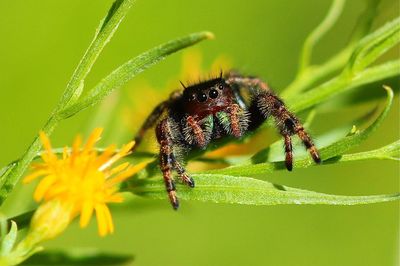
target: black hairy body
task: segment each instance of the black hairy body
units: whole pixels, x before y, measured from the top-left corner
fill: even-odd
[[[311,138],[295,115],[289,111],[282,100],[269,88],[267,84],[258,78],[242,76],[231,72],[226,75],[211,79],[186,87],[182,90],[173,92],[170,98],[156,106],[144,123],[135,138],[137,148],[140,143],[146,131],[156,125],[156,135],[160,148],[159,160],[161,169],[169,198],[174,209],[178,208],[179,204],[172,172],[175,170],[185,184],[191,187],[195,186],[194,180],[188,174],[176,155],[178,149],[188,151],[194,148],[206,148],[210,142],[225,136],[232,136],[236,138],[240,138],[249,131],[255,131],[268,117],[273,117],[277,127],[284,140],[284,149],[286,156],[285,160],[287,169],[291,172],[293,163],[292,142],[291,136],[297,135],[309,151],[313,159],[318,164],[321,160],[319,154]]]

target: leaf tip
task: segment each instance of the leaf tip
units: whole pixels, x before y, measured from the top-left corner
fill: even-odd
[[[204,34],[205,38],[211,40],[215,39],[215,37],[214,33],[207,31],[205,31]]]
[[[390,98],[394,97],[393,96],[393,91],[391,87],[387,85],[383,85],[383,87],[387,92]]]

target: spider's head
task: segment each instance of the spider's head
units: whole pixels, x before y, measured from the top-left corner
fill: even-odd
[[[219,77],[201,82],[184,88],[183,96],[184,108],[187,113],[201,117],[218,112],[224,109],[232,103],[233,99],[233,94],[231,88],[225,81],[223,78]]]

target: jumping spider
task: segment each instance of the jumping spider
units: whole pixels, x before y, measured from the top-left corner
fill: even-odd
[[[293,160],[291,136],[297,134],[316,163],[321,163],[320,156],[309,135],[304,129],[298,118],[289,111],[281,99],[269,88],[267,84],[258,78],[242,76],[231,71],[230,73],[211,79],[186,87],[182,84],[184,90],[172,92],[169,99],[157,105],[140,129],[135,138],[136,144],[140,143],[146,131],[158,123],[156,127],[156,137],[160,145],[159,162],[170,201],[175,210],[179,207],[172,171],[176,171],[184,183],[193,188],[195,184],[193,179],[189,176],[180,162],[176,158],[177,150],[189,151],[194,148],[200,148],[205,149],[210,142],[228,135],[238,138],[242,137],[246,132],[255,130],[271,115],[275,120],[276,126],[283,137],[286,157],[286,168],[291,172]],[[166,116],[162,116],[166,112]]]

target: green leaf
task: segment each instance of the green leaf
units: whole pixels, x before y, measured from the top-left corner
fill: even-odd
[[[222,175],[216,174],[193,174],[196,181],[196,189],[191,189],[181,185],[177,186],[179,197],[184,200],[193,200],[207,202],[255,205],[299,204],[317,204],[340,205],[356,205],[392,201],[400,199],[400,194],[386,195],[360,196],[346,196],[325,194],[283,186],[260,180],[247,177]],[[130,183],[127,190],[137,195],[153,199],[166,199],[164,182],[160,179],[152,179],[136,180]]]
[[[17,238],[17,233],[18,229],[17,228],[17,224],[13,221],[11,221],[11,226],[9,231],[1,241],[0,257],[6,256],[6,255],[10,253],[14,246]]]
[[[350,78],[344,75],[337,77],[315,88],[300,95],[294,96],[287,99],[287,103],[295,113],[316,105],[338,94],[360,86],[372,83],[396,76],[400,75],[400,60],[393,60],[380,65],[368,68],[365,70]]]
[[[340,156],[332,158],[325,163],[327,163],[334,162],[332,163],[343,162],[358,161],[362,160],[379,159],[392,160],[396,161],[400,161],[400,140],[396,141],[383,147],[377,149],[364,152],[357,153],[351,154],[347,154]]]
[[[348,66],[348,70],[352,73],[357,73],[365,68],[374,62],[383,54],[395,45],[400,42],[400,18],[397,18],[361,40],[356,47],[351,58]]]
[[[84,82],[92,67],[99,56],[103,49],[113,36],[119,25],[133,4],[134,0],[116,0],[113,4],[105,18],[101,22],[92,41],[74,72],[61,99],[58,109],[64,108],[70,104],[74,103],[79,97],[82,92],[84,86]]]
[[[134,257],[130,255],[111,254],[97,251],[96,250],[80,249],[79,250],[64,252],[66,251],[48,251],[36,254],[25,261],[21,265],[62,265],[126,265],[132,263],[134,259]]]
[[[347,64],[357,42],[369,32],[374,18],[375,18],[380,0],[367,0],[366,8],[362,14],[361,13],[354,28],[350,43],[344,48],[325,62],[320,65],[311,65],[307,67],[301,67],[294,81],[285,89],[283,91],[281,95],[284,99],[311,88],[317,84],[324,81],[329,77],[338,72]],[[310,48],[305,48],[308,44],[303,44],[303,51],[300,57],[300,66],[304,64],[302,58],[304,58],[305,50],[310,50],[308,54],[312,54],[313,44]],[[333,27],[333,23],[339,13],[337,13],[325,18],[325,20],[329,17],[328,22],[329,20]],[[325,33],[330,27],[323,27]],[[332,7],[336,5],[340,5],[340,3],[333,3]],[[330,12],[335,12],[332,9]]]
[[[92,42],[74,72],[56,108],[41,130],[49,136],[53,131],[57,125],[60,119],[58,115],[59,110],[64,108],[78,99],[83,89],[85,80],[97,58],[107,43],[111,38],[133,3],[133,0],[116,0],[107,15],[102,21],[98,29]],[[13,189],[28,166],[41,148],[41,144],[38,135],[36,135],[32,143],[18,161],[1,176],[1,180],[4,181],[1,185],[0,192],[0,206],[5,201],[9,194]]]
[[[62,111],[60,115],[64,118],[71,116],[84,109],[97,103],[112,92],[114,90],[122,86],[135,76],[156,63],[162,60],[167,56],[182,49],[195,44],[203,40],[214,38],[211,32],[199,32],[165,43],[141,54],[125,63],[116,69],[106,77],[89,92],[88,95],[75,104]]]
[[[299,73],[303,72],[309,65],[311,60],[312,51],[315,45],[334,25],[342,12],[345,0],[334,0],[326,16],[322,22],[309,34],[304,43],[302,50],[301,56]]]

